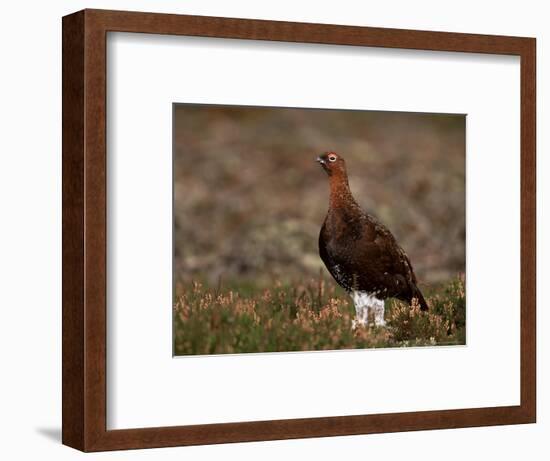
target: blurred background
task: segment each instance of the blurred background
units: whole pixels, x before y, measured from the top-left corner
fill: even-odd
[[[210,284],[229,283],[270,285],[274,281],[289,282],[317,277],[324,267],[318,255],[318,235],[328,207],[328,178],[315,159],[322,152],[333,150],[342,155],[346,161],[352,193],[363,208],[380,219],[391,231],[408,254],[421,284],[439,284],[465,271],[465,115],[438,114],[192,105],[174,105],[174,275],[176,282],[201,281]]]

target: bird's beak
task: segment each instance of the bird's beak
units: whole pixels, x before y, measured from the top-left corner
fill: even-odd
[[[317,157],[316,160],[316,161],[322,165],[325,165],[326,164],[325,159],[324,161],[321,157]]]

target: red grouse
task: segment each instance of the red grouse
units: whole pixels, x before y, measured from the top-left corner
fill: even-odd
[[[364,325],[368,323],[369,315],[373,315],[375,325],[384,325],[384,300],[390,296],[412,304],[415,298],[422,310],[427,310],[428,306],[418,286],[413,269],[408,257],[389,230],[374,217],[362,210],[355,200],[350,191],[344,158],[333,152],[328,152],[317,158],[329,178],[330,190],[329,209],[319,235],[319,248],[320,256],[332,276],[352,297],[356,312],[356,320],[353,325],[358,323]]]

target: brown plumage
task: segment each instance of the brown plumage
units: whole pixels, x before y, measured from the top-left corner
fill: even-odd
[[[355,200],[350,191],[344,158],[333,152],[328,152],[317,158],[329,178],[330,190],[329,209],[319,235],[319,254],[335,281],[353,296],[359,323],[367,323],[369,307],[375,314],[375,323],[384,324],[383,315],[383,300],[392,297],[411,303],[416,298],[422,310],[427,310],[428,306],[417,284],[417,280],[408,257],[389,230],[374,217],[362,210]],[[372,302],[376,303],[381,312],[377,312]],[[359,301],[358,292],[363,297]]]

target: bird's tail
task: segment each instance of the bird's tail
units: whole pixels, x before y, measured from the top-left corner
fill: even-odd
[[[413,297],[417,299],[419,304],[422,311],[428,311],[429,307],[419,288],[415,286]]]

